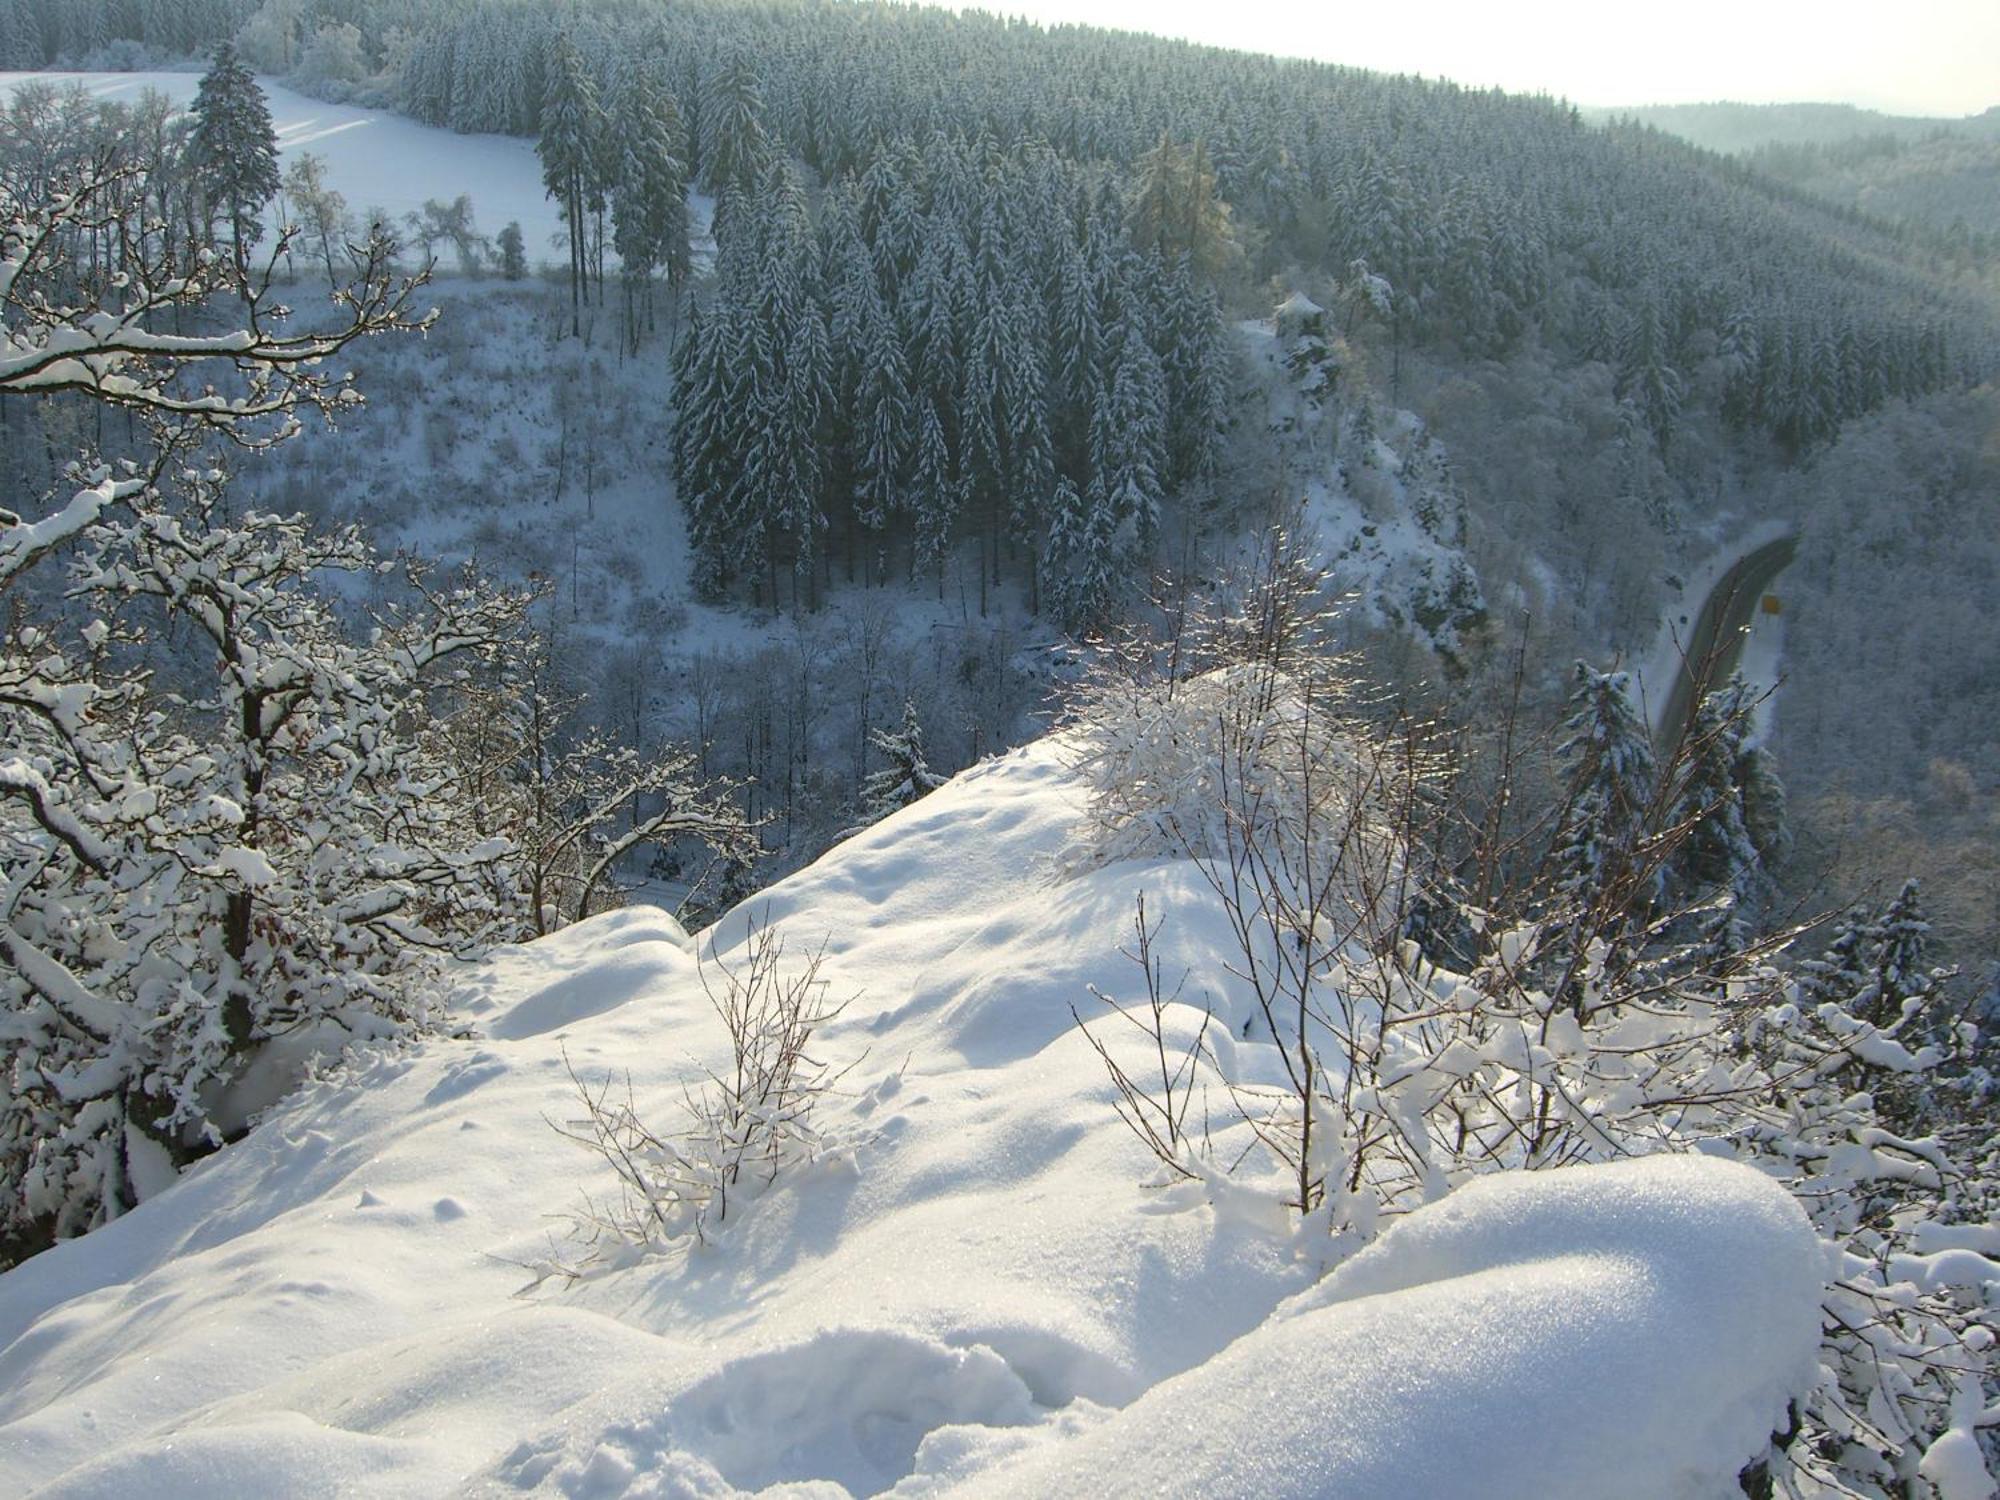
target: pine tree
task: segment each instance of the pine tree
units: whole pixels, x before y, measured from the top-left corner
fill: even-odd
[[[580,314],[587,271],[585,211],[594,180],[593,150],[603,131],[597,86],[567,33],[558,33],[550,52],[546,87],[541,108],[541,132],[536,146],[547,194],[556,200],[568,227],[572,302],[572,337],[580,336]]]
[[[1632,704],[1628,673],[1596,671],[1580,660],[1574,670],[1563,739],[1557,750],[1569,773],[1569,814],[1553,856],[1557,888],[1570,900],[1586,906],[1597,906],[1601,894],[1609,890],[1620,904],[1646,906],[1659,896],[1658,879],[1639,876],[1638,846],[1645,835],[1646,815],[1654,795],[1655,760],[1646,728]]]
[[[195,124],[191,142],[192,163],[210,226],[219,215],[231,228],[232,253],[240,272],[247,268],[248,249],[262,237],[263,227],[258,215],[281,187],[275,132],[264,93],[227,41],[216,50],[210,71],[201,79],[192,108]]]
[[[656,63],[634,66],[618,98],[613,138],[622,148],[611,202],[614,226],[614,246],[621,263],[629,335],[636,348],[638,329],[635,299],[643,288],[649,313],[652,272],[663,270],[670,293],[677,291],[689,275],[690,255],[686,208],[687,174],[680,114],[666,86],[663,70]]]
[[[946,779],[933,773],[927,764],[921,727],[913,702],[906,700],[902,724],[898,730],[877,729],[870,733],[870,742],[885,758],[886,764],[868,777],[863,789],[864,818],[867,823],[874,823],[937,789]]]

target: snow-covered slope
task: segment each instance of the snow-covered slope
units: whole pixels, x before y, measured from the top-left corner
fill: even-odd
[[[1167,968],[1213,1002],[1243,1073],[1258,1074],[1260,1047],[1235,1040],[1222,925],[1187,865],[1125,863],[1057,883],[1052,859],[1071,834],[1079,793],[1046,742],[976,768],[757,899],[794,957],[822,942],[831,998],[853,1001],[816,1050],[849,1073],[819,1118],[840,1148],[734,1215],[711,1244],[523,1293],[583,1198],[615,1199],[611,1172],[555,1129],[580,1113],[570,1069],[594,1086],[609,1075],[667,1129],[698,1065],[720,1062],[722,1037],[683,933],[650,908],[611,914],[468,971],[459,1002],[477,1037],[371,1061],[320,1082],[134,1214],[0,1276],[0,1492],[55,1495],[716,1495],[789,1486],[785,1494],[1721,1496],[1810,1375],[1817,1339],[1818,1257],[1805,1221],[1783,1193],[1743,1167],[1679,1158],[1478,1182],[1415,1214],[1322,1280],[1321,1249],[1240,1203],[1144,1187],[1152,1161],[1115,1122],[1108,1081],[1069,1013],[1075,1003],[1114,1048],[1132,1034],[1085,989],[1129,994],[1131,901],[1145,889]],[[751,913],[738,912],[700,946],[740,956]]]

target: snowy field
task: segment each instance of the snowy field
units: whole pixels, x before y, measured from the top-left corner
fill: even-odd
[[[1683,1157],[1484,1180],[1410,1216],[1324,1278],[1325,1236],[1302,1242],[1255,1195],[1146,1187],[1152,1161],[1113,1118],[1111,1085],[1070,1015],[1090,984],[1127,996],[1133,895],[1165,914],[1162,961],[1215,1003],[1220,1037],[1246,1078],[1277,1065],[1239,1032],[1222,970],[1230,940],[1200,878],[1185,862],[1122,863],[1057,883],[1055,857],[1073,833],[1079,792],[1047,742],[983,764],[756,899],[795,959],[823,942],[828,999],[851,1003],[815,1049],[846,1077],[817,1117],[830,1150],[733,1214],[708,1244],[529,1289],[575,1211],[618,1200],[612,1172],[555,1128],[581,1113],[569,1068],[671,1129],[683,1088],[722,1059],[722,1038],[684,934],[648,907],[610,914],[466,972],[457,1004],[474,1035],[367,1062],[317,1083],[137,1212],[0,1277],[0,1493],[48,1496],[719,1496],[1170,1495],[1674,1500],[1725,1496],[1814,1369],[1820,1260],[1804,1218],[1781,1190],[1739,1166]],[[742,957],[747,913],[704,935],[703,962]],[[1135,1033],[1103,1012],[1092,1027],[1115,1050]]]
[[[511,220],[520,222],[531,262],[559,264],[567,238],[554,202],[545,195],[532,141],[496,135],[463,135],[420,124],[384,111],[320,102],[263,79],[279,143],[281,171],[297,153],[308,151],[326,160],[329,187],[343,195],[351,213],[399,221],[431,198],[447,202],[470,193],[477,227],[490,238]],[[154,89],[182,106],[192,103],[200,77],[194,73],[43,73],[0,73],[0,90],[10,94],[24,82],[41,81],[60,87],[79,86],[101,99],[136,100],[143,90]]]

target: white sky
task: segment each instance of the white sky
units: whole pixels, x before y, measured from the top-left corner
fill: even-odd
[[[973,0],[983,8],[1051,24],[1066,21],[1152,32],[1237,48],[1313,58],[1383,71],[1447,77],[1466,84],[1554,94],[1584,105],[1631,105],[1728,99],[1749,102],[1842,101],[1901,114],[1965,115],[2000,103],[2000,0],[1657,0],[1645,6],[1575,0],[1420,0],[1408,6],[1293,0]]]

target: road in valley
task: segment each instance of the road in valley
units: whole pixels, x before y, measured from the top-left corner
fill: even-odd
[[[1738,663],[1752,616],[1771,584],[1796,555],[1799,537],[1790,533],[1765,543],[1744,555],[1723,572],[1705,597],[1688,636],[1681,644],[1681,653],[1663,711],[1657,721],[1655,738],[1662,754],[1670,754],[1685,732],[1694,710],[1697,677],[1704,691],[1725,682]]]

